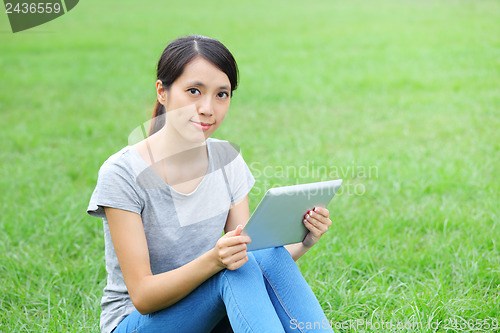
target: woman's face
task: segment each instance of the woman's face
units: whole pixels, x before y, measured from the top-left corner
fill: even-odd
[[[186,65],[182,75],[177,78],[168,90],[163,92],[165,96],[159,96],[159,101],[166,107],[166,125],[168,129],[177,131],[180,136],[191,142],[200,142],[206,140],[220,126],[224,119],[229,108],[231,96],[231,85],[229,79],[225,73],[208,61],[201,57],[197,57]],[[156,89],[159,93],[163,91]]]

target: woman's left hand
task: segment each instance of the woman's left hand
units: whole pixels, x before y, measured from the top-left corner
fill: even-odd
[[[315,207],[314,210],[309,211],[304,217],[303,222],[306,227],[309,231],[302,243],[305,247],[309,248],[316,244],[324,233],[328,231],[328,228],[333,224],[329,217],[329,210],[325,208],[321,207]]]

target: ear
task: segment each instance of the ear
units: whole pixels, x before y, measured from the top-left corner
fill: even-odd
[[[166,91],[164,88],[161,80],[157,80],[156,83],[157,99],[159,103],[165,106],[166,106]]]

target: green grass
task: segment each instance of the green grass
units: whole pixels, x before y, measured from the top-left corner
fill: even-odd
[[[362,321],[403,323],[472,320],[490,324],[500,313],[499,198],[500,184],[500,3],[496,1],[306,1],[254,1],[250,4],[199,1],[182,3],[122,1],[81,2],[70,13],[34,29],[12,35],[5,13],[0,14],[0,253],[0,332],[97,332],[100,296],[105,283],[104,250],[101,221],[84,214],[101,164],[110,155],[127,144],[128,134],[151,115],[154,99],[155,64],[167,42],[179,36],[196,33],[220,38],[234,54],[240,66],[241,84],[234,96],[230,112],[215,137],[238,143],[258,182],[250,195],[252,211],[268,187],[344,177],[343,191],[329,206],[334,222],[332,229],[298,264],[332,322]],[[351,326],[338,332],[378,332],[377,327]],[[434,332],[424,327],[401,331]],[[470,330],[459,326],[456,333]]]

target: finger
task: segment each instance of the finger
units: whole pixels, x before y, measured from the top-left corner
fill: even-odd
[[[240,244],[247,244],[251,242],[251,238],[249,236],[245,235],[239,235],[241,236],[225,237],[221,238],[220,241],[220,245],[223,246],[229,247],[234,246]]]
[[[321,236],[322,233],[324,233],[308,220],[304,219],[303,222],[305,226],[309,231],[310,232],[315,236]]]
[[[304,240],[308,239],[310,241],[314,241],[315,244],[319,239],[320,239],[322,235],[314,232],[312,231],[310,231],[306,236],[304,239]],[[317,232],[317,229],[316,230]]]
[[[308,221],[319,229],[325,232],[328,228],[331,223],[329,219],[322,216],[315,212],[311,212],[308,214],[306,214],[306,220],[308,220]]]
[[[319,230],[319,232],[324,233],[328,230],[328,226],[320,221],[313,217],[309,216],[309,217],[305,219],[305,220],[315,228]],[[311,231],[313,231],[312,229]]]
[[[310,214],[311,217],[314,218],[322,223],[328,227],[332,225],[332,222],[330,218],[323,215],[321,215],[316,212],[312,211]]]
[[[304,218],[314,217],[319,220],[324,219],[328,219],[319,213],[313,210],[309,210],[304,216]]]
[[[247,249],[245,245],[242,245],[242,246],[230,248],[225,249],[225,251],[221,252],[221,260],[227,265],[233,262],[240,260],[247,255]]]
[[[230,270],[235,270],[239,268],[245,264],[248,260],[248,256],[245,254],[242,258],[238,260],[233,262],[226,267]]]
[[[246,257],[246,258],[239,261],[228,266],[227,267],[228,270],[234,270],[238,269],[242,266],[248,261],[248,257]]]
[[[240,235],[242,230],[243,230],[243,226],[242,225],[238,225],[235,229],[225,234],[225,236],[232,237],[232,236],[236,236]]]
[[[219,256],[221,259],[230,257],[231,256],[242,251],[246,251],[247,247],[246,243],[240,243],[232,245],[225,244],[223,243],[219,243],[221,244],[217,244]]]
[[[232,262],[236,262],[246,257],[247,257],[247,251],[245,247],[243,250],[236,252],[233,255],[232,253],[231,260]]]
[[[310,218],[308,221],[313,225],[319,230],[323,233],[327,232],[328,230],[328,225],[314,218]]]
[[[248,249],[247,248],[246,244],[241,244],[233,246],[229,247],[226,247],[220,251],[222,259],[223,258],[227,258],[236,254],[237,253],[244,252]]]
[[[221,260],[226,267],[231,265],[231,264],[240,260],[247,256],[247,252],[246,249],[244,249],[235,253],[228,254],[221,257]]]
[[[306,226],[311,226],[307,229],[309,229],[309,231],[316,232],[318,229],[319,231],[318,224],[317,220],[314,219],[307,215],[305,216],[307,216],[303,221]]]
[[[236,229],[235,230],[235,236],[236,236],[240,235],[243,229],[243,226],[242,225],[238,225]]]
[[[317,230],[317,228],[310,223],[305,219],[304,218],[303,223],[309,232],[312,232],[310,233],[316,234]]]
[[[313,211],[327,218],[329,218],[329,210],[324,207],[318,207],[320,206],[313,208]]]

